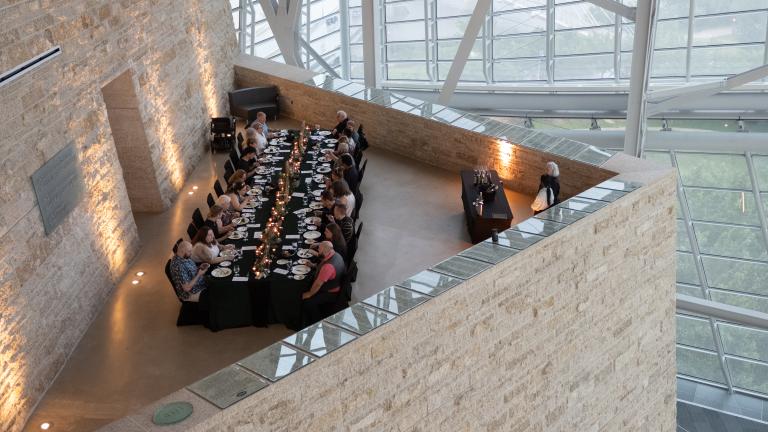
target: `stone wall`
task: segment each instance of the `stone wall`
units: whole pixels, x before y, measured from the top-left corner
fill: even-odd
[[[632,173],[631,180],[641,179],[651,182],[472,278],[229,407],[222,411],[185,389],[101,430],[111,431],[240,431],[340,430],[351,431],[675,431],[675,236],[676,176],[671,170]],[[196,411],[191,418],[171,428],[151,425],[152,412],[162,403],[179,400],[191,401]]]
[[[0,151],[3,155],[0,194],[0,340],[0,430],[18,431],[65,361],[140,246],[123,178],[136,174],[122,168],[117,158],[101,88],[125,71],[130,69],[156,180],[155,184],[162,208],[168,208],[207,146],[208,117],[226,112],[226,92],[233,86],[232,62],[236,47],[228,1],[195,0],[182,4],[168,0],[150,1],[65,0],[0,2],[0,70],[4,71],[54,46],[61,46],[63,54],[0,89]],[[76,144],[87,190],[81,203],[56,231],[46,237],[29,176],[68,143]]]
[[[369,103],[365,101],[282,78],[236,64],[235,71],[237,88],[265,85],[278,86],[281,114],[299,120],[305,120],[310,124],[318,123],[329,129],[336,124],[335,117],[337,110],[344,110],[359,123],[363,125],[370,144],[428,164],[455,171],[486,165],[496,169],[507,187],[530,196],[535,196],[538,189],[540,175],[544,173],[546,162],[554,161],[559,164],[561,175],[561,199],[572,196],[613,176],[612,172],[553,154],[540,152],[518,145],[511,146],[491,137],[393,109]]]

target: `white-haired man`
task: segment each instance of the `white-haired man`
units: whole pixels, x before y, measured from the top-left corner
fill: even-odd
[[[335,302],[340,294],[341,288],[341,282],[346,270],[344,261],[340,254],[336,253],[333,248],[333,244],[329,241],[322,241],[318,248],[318,256],[320,256],[322,261],[317,265],[317,275],[309,291],[302,294],[304,312],[306,324],[314,323],[323,318],[321,310],[322,306],[326,304],[331,304]]]
[[[336,127],[332,130],[332,134],[334,138],[338,138],[345,129],[346,129],[348,121],[348,116],[346,112],[339,110],[336,114],[336,119],[337,123]]]

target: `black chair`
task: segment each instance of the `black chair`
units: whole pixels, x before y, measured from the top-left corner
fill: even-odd
[[[362,164],[362,165],[359,170],[358,175],[358,185],[361,184],[364,176],[367,165],[368,159],[366,159]]]
[[[234,166],[237,162],[240,157],[234,149],[230,152],[229,156],[229,160],[233,165]]]
[[[205,224],[205,220],[202,215],[198,207],[193,213],[192,218],[192,220],[195,226],[198,230]]]
[[[240,146],[241,148],[244,141],[245,140],[243,135],[242,132],[238,132],[237,135],[237,137],[238,149]]]
[[[188,224],[187,233],[191,241],[193,240],[197,233],[198,229],[193,223]]]
[[[207,203],[209,207],[209,208],[216,204],[216,202],[211,194],[209,193],[207,196]]]
[[[228,93],[230,108],[230,113],[235,116],[246,120],[249,125],[256,117],[257,112],[262,111],[267,115],[277,119],[278,111],[278,101],[277,88],[273,86],[271,87],[257,87],[241,89]]]
[[[363,193],[358,190],[357,196],[355,198],[355,208],[353,212],[352,219],[357,220],[358,219],[360,210],[363,202]]]
[[[363,130],[363,125],[361,124],[358,129],[359,143],[357,143],[359,147],[360,150],[362,151],[366,150],[369,146],[367,139]]]
[[[219,149],[230,149],[234,146],[235,138],[235,131],[236,131],[234,119],[229,117],[217,117],[211,119],[211,125],[210,129],[211,137],[211,151],[213,152]]]
[[[357,274],[358,270],[356,262],[353,260],[347,268],[347,271],[342,279],[341,286],[341,297],[344,301],[345,304],[343,308],[339,309],[339,311],[344,309],[344,308],[348,307],[348,302],[351,301],[352,288],[352,284],[356,279]]]
[[[215,193],[216,191],[217,196],[220,196],[224,194],[224,191],[221,184],[219,180],[217,179],[214,184],[213,186]]]
[[[355,164],[356,167],[360,167],[361,161],[363,156],[363,152],[359,148],[359,146],[356,148],[353,156]]]
[[[174,292],[174,296],[180,301],[181,305],[177,319],[176,326],[201,325],[205,325],[207,321],[199,307],[199,303],[193,302],[185,302],[178,297],[175,291],[170,269],[171,260],[169,259],[165,266],[165,272],[168,279]]]
[[[224,164],[225,174],[225,181],[229,181],[228,180],[235,171],[234,165],[231,160],[227,159]]]

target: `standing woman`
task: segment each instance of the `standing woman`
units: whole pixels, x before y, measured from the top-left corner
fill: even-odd
[[[559,168],[555,162],[549,161],[546,165],[546,173],[540,177],[539,193],[532,207],[535,215],[560,202],[559,197],[560,186],[559,181]]]

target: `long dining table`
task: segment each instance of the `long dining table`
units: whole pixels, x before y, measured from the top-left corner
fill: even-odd
[[[302,259],[317,261],[306,253],[310,245],[323,239],[319,230],[320,224],[309,218],[317,218],[314,212],[320,208],[319,195],[324,187],[323,176],[329,175],[332,163],[323,153],[323,149],[334,150],[337,141],[329,138],[327,131],[312,131],[317,134],[309,137],[299,168],[298,185],[293,188],[291,198],[285,202],[286,213],[283,220],[278,249],[274,255],[267,275],[257,278],[252,268],[256,260],[256,250],[261,244],[261,237],[277,200],[276,195],[280,176],[298,137],[298,131],[281,131],[282,138],[272,140],[259,160],[259,167],[256,174],[248,180],[253,204],[246,205],[241,214],[241,218],[236,218],[237,228],[222,244],[234,244],[236,253],[231,257],[229,266],[212,265],[208,272],[206,279],[209,291],[209,328],[214,331],[229,328],[253,325],[264,326],[275,323],[281,323],[293,330],[302,329],[302,293],[309,289],[314,278],[314,270],[302,275],[293,270]],[[218,268],[231,269],[231,274],[221,277],[216,277]]]

